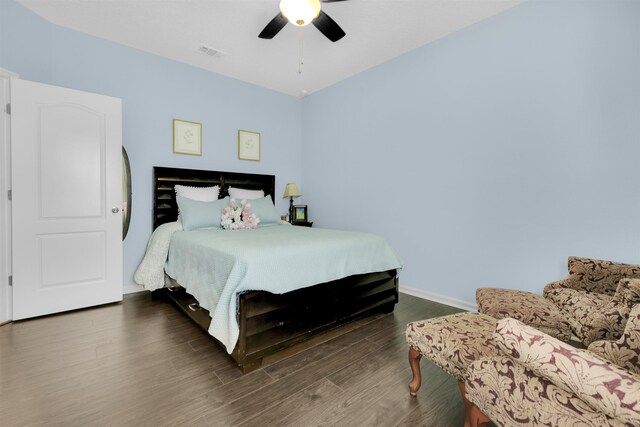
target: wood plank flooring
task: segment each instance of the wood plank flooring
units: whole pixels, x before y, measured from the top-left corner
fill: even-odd
[[[423,385],[416,398],[409,396],[407,385],[411,377],[404,334],[406,323],[457,312],[461,310],[402,294],[394,313],[356,322],[318,340],[313,347],[291,350],[292,355],[243,376],[223,349],[205,333],[168,303],[153,300],[148,292],[125,296],[121,303],[11,323],[0,327],[0,423],[3,427],[24,426],[143,426],[147,425],[244,426],[463,426],[464,411],[455,380],[429,361],[422,360]]]

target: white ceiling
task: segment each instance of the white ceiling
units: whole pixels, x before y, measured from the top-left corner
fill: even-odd
[[[347,35],[336,43],[329,42],[312,24],[304,28],[304,66],[302,74],[298,73],[300,42],[300,29],[289,24],[271,41],[256,37],[262,29],[279,11],[279,0],[18,0],[22,4],[53,23],[264,87],[298,97],[317,91],[355,74],[512,7],[524,0],[354,0],[322,4],[322,9],[340,25]],[[197,50],[203,44],[225,53],[211,57]]]

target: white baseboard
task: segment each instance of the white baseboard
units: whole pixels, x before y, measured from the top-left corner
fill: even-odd
[[[413,296],[462,309],[473,312],[477,312],[477,305],[472,303],[431,292],[400,285],[399,286],[399,291]]]
[[[123,290],[123,294],[127,294],[141,292],[145,291],[145,289],[138,285],[134,284],[130,284],[128,285],[124,285]]]

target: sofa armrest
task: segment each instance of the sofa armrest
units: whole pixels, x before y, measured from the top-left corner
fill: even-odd
[[[630,314],[625,328],[624,335],[631,335],[640,336],[640,304],[636,304],[638,305],[634,305],[630,312]],[[638,347],[635,348],[640,352],[640,341],[636,341],[635,343]]]
[[[575,279],[570,276],[564,279],[552,282],[546,285],[543,290],[543,295],[548,298],[548,292],[557,289],[570,289],[582,291],[589,291],[590,289],[586,284],[579,281]]]
[[[499,320],[494,337],[497,345],[504,353],[536,374],[545,378],[560,388],[574,394],[594,409],[602,412],[611,417],[634,424],[640,424],[640,377],[613,366],[586,351],[577,349],[516,320],[509,318]]]
[[[631,311],[624,332],[619,340],[615,341],[602,340],[593,342],[588,348],[588,351],[623,368],[640,375],[640,305],[636,305]]]
[[[613,298],[612,301],[617,304],[621,304],[626,306],[630,308],[637,304],[640,304],[640,279],[625,278],[625,279],[620,280]]]
[[[565,283],[566,279],[562,279],[562,280],[555,281],[550,283],[545,286],[544,285],[543,294],[546,298],[548,292],[555,289],[559,289],[566,288]]]
[[[482,358],[473,362],[468,368],[465,389],[467,398],[498,426],[565,426],[569,425],[584,426],[606,426],[623,424],[603,413],[594,409],[574,394],[558,387],[547,379],[534,373],[508,356]]]

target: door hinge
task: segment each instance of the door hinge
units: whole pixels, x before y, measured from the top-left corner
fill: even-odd
[[[12,199],[12,190],[8,190],[7,193],[8,200],[11,201]]]
[[[6,105],[6,109],[5,109],[7,114],[10,115],[11,113],[11,104],[9,103],[7,104]]]
[[[9,287],[10,285],[12,288],[13,284],[13,278],[11,274],[8,278]]]

